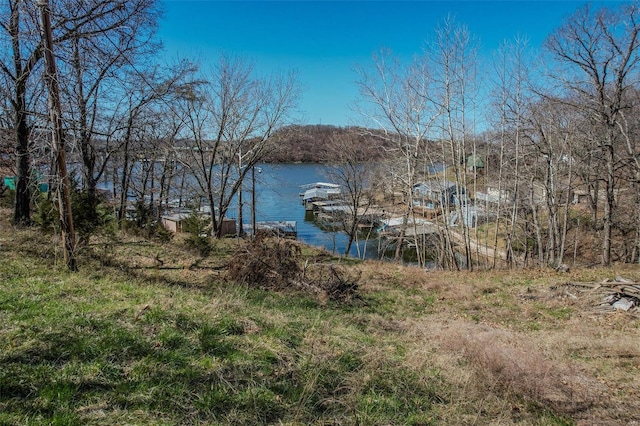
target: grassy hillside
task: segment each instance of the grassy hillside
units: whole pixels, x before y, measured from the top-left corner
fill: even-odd
[[[581,291],[566,282],[599,282],[619,275],[640,281],[640,268],[592,269],[561,274],[544,270],[470,273],[432,272],[373,262],[338,265],[336,272],[354,287],[350,297],[337,297],[310,284],[321,282],[312,271],[338,261],[325,253],[304,249],[294,258],[303,272],[290,287],[275,286],[280,276],[267,272],[260,282],[234,282],[227,273],[229,263],[237,265],[247,251],[234,240],[216,241],[211,255],[203,259],[189,253],[179,239],[165,245],[126,236],[93,243],[81,251],[81,272],[74,274],[64,271],[55,239],[33,230],[14,230],[3,218],[0,248],[0,424],[363,424],[625,424],[640,421],[640,321],[633,314],[596,312],[597,290]]]

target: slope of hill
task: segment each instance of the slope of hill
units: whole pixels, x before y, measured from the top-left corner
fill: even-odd
[[[335,154],[334,150],[345,144],[355,145],[361,148],[361,152],[365,158],[373,160],[381,158],[384,153],[382,147],[388,144],[382,132],[373,130],[355,127],[339,127],[328,125],[295,125],[280,129],[273,135],[273,139],[277,141],[277,148],[265,160],[272,163],[313,162],[329,162],[335,159]]]
[[[640,281],[639,268],[575,270],[565,274],[535,270],[472,273],[432,272],[376,262],[356,262],[333,258],[325,253],[276,241],[270,243],[291,253],[289,266],[304,272],[283,288],[273,287],[284,271],[274,267],[262,269],[264,281],[247,277],[240,284],[227,272],[239,258],[259,269],[270,257],[252,258],[250,247],[235,240],[215,240],[213,253],[204,259],[189,253],[179,236],[166,246],[124,235],[97,240],[80,252],[81,271],[74,274],[64,271],[55,239],[33,230],[13,230],[7,222],[8,210],[2,210],[0,245],[0,321],[0,424],[497,424],[629,424],[640,421],[640,321],[634,313],[597,313],[595,292],[582,292],[567,282],[597,282],[620,275]],[[335,298],[308,279],[320,268],[328,268],[352,284],[353,298]]]

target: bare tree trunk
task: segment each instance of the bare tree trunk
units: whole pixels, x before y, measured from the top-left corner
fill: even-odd
[[[174,158],[174,155],[170,149],[168,149],[163,166],[159,184],[160,190],[158,198],[158,203],[157,220],[160,220],[163,211],[167,210],[169,204],[173,179],[176,173],[176,162]]]
[[[612,236],[613,222],[613,215],[615,208],[615,196],[614,181],[615,183],[614,168],[615,154],[612,141],[610,139],[610,142],[606,148],[606,155],[605,159],[606,163],[606,202],[604,205],[604,218],[602,256],[602,264],[606,266],[610,265],[611,261]]]
[[[9,23],[9,32],[11,37],[15,74],[15,105],[14,110],[15,118],[17,167],[15,200],[13,220],[15,224],[26,226],[31,225],[30,192],[30,157],[29,148],[30,130],[28,125],[27,100],[27,81],[35,64],[41,56],[41,47],[36,48],[24,68],[20,42],[20,6],[17,1],[13,6]]]
[[[53,128],[53,147],[55,151],[58,176],[58,195],[65,262],[68,268],[73,271],[78,270],[75,254],[75,245],[76,245],[71,205],[69,185],[67,175],[64,134],[62,123],[62,115],[57,78],[57,73],[53,49],[52,34],[49,14],[50,14],[48,0],[38,0],[38,6],[40,10],[40,26],[45,48],[45,60],[46,68],[45,77],[49,91],[49,109],[50,117]]]
[[[573,187],[573,154],[571,150],[569,152],[569,159],[568,182],[566,192],[566,196],[564,204],[562,231],[561,232],[561,239],[558,256],[558,267],[564,263],[565,252],[567,243],[568,226],[569,216],[569,206],[571,202],[571,195]]]
[[[30,170],[29,151],[29,129],[27,124],[25,95],[26,89],[23,82],[17,85],[17,100],[19,104],[16,108],[16,131],[17,143],[16,147],[17,161],[17,169],[14,214],[13,220],[16,225],[20,225],[27,226],[31,224],[31,214],[30,203],[31,201],[29,179]]]
[[[130,157],[130,149],[133,127],[134,111],[131,110],[128,117],[126,131],[124,138],[124,143],[122,151],[123,157],[119,196],[118,213],[117,215],[119,226],[121,229],[126,219],[126,211],[128,200],[128,194],[130,183],[130,172],[132,167]]]
[[[517,222],[517,214],[519,203],[520,194],[519,191],[520,184],[519,180],[520,172],[520,133],[519,128],[517,128],[515,138],[515,146],[514,159],[515,163],[513,189],[514,193],[509,226],[506,238],[508,267],[516,267],[516,257],[513,248],[513,238],[515,233]]]
[[[537,255],[537,260],[539,265],[544,265],[544,245],[542,235],[541,226],[538,219],[538,204],[535,198],[533,179],[533,176],[530,181],[530,192],[529,196],[531,205],[532,216],[533,220],[533,224],[536,235]]]
[[[501,114],[500,121],[500,143],[499,164],[497,188],[497,193],[498,197],[496,205],[496,215],[494,228],[493,249],[494,253],[497,253],[498,247],[500,224],[502,220],[502,210],[503,198],[503,186],[505,159],[506,125],[507,116],[506,118],[507,101],[506,97],[507,83],[503,75],[500,82],[501,99],[500,110]],[[496,268],[496,260],[497,256],[494,255],[493,260],[492,267]]]
[[[637,211],[636,222],[636,235],[634,249],[633,257],[633,261],[640,264],[640,185],[636,182],[634,186],[636,197],[636,207]]]

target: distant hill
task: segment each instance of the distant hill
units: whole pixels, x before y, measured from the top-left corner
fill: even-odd
[[[356,127],[340,127],[329,125],[293,125],[280,129],[273,135],[273,139],[277,141],[277,147],[275,151],[268,155],[265,161],[275,163],[283,163],[300,162],[304,163],[321,162],[330,162],[336,158],[332,153],[335,147],[346,144],[360,146],[359,152],[364,159],[375,160],[382,158],[385,152],[384,147],[390,144],[385,140],[382,131]]]

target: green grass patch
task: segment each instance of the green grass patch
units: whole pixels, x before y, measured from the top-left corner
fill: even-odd
[[[316,293],[285,289],[277,291],[231,282],[222,269],[238,242],[218,240],[210,257],[190,258],[180,246],[164,246],[147,241],[129,240],[109,255],[108,267],[89,249],[80,256],[80,272],[72,274],[63,269],[57,250],[46,245],[50,240],[29,230],[0,237],[0,248],[6,256],[0,258],[0,425],[169,424],[345,424],[414,425],[491,423],[493,414],[506,410],[500,422],[521,421],[525,424],[562,424],[568,416],[546,410],[535,404],[523,405],[519,397],[497,392],[489,396],[475,392],[475,384],[464,380],[474,376],[456,354],[447,356],[446,342],[455,324],[473,325],[477,331],[499,323],[520,332],[548,330],[573,318],[574,309],[558,304],[527,305],[537,316],[523,319],[521,302],[516,297],[520,287],[536,285],[536,278],[506,274],[495,278],[482,275],[483,286],[460,284],[460,275],[410,275],[415,269],[392,268],[379,275],[363,273],[361,298],[355,304],[320,298]],[[368,268],[367,262],[340,260],[343,267]],[[167,269],[153,267],[153,260],[160,255]],[[636,324],[624,330],[638,330]]]

